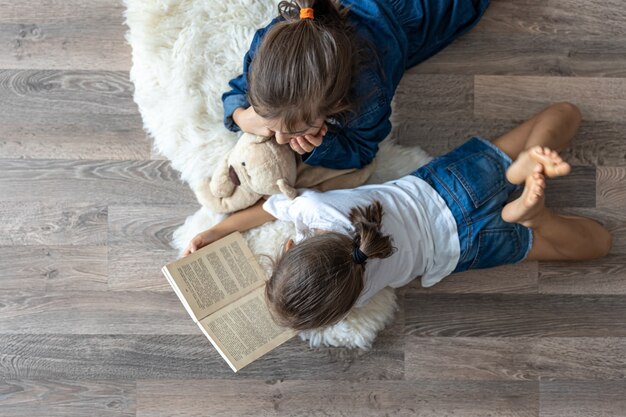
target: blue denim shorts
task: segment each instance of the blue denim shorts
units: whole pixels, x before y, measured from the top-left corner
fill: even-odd
[[[502,209],[514,192],[522,188],[506,181],[505,172],[512,162],[510,157],[490,142],[481,138],[473,137],[469,141],[452,151],[433,160],[413,173],[433,187],[442,197],[451,211],[456,221],[460,244],[460,259],[454,272],[492,267],[519,262],[526,258],[532,246],[532,230],[524,226],[505,222],[501,216]]]

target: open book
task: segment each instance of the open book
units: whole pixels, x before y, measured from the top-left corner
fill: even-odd
[[[213,345],[235,372],[257,359],[294,336],[296,331],[277,326],[271,317],[265,301],[264,293],[266,277],[240,232],[236,232],[208,245],[189,255],[163,267],[162,271],[192,318],[199,326]]]

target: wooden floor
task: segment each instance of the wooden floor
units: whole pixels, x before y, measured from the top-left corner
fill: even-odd
[[[168,245],[173,232],[198,205],[167,162],[151,154],[129,81],[130,49],[124,39],[123,6],[112,0],[0,0],[0,394],[0,416],[491,416],[626,416],[626,2],[622,0],[495,0],[478,27],[436,57],[407,73],[398,91],[399,137],[403,143],[418,144],[435,155],[450,149],[475,133],[492,139],[552,101],[569,100],[580,105],[585,119],[573,147],[565,155],[576,167],[569,178],[549,183],[549,204],[567,212],[588,215],[600,220],[613,232],[615,245],[609,258],[578,264],[534,262],[453,276],[428,291],[414,285],[400,292],[402,311],[369,352],[329,349],[312,350],[295,339],[235,376],[191,321],[158,269],[177,255]]]

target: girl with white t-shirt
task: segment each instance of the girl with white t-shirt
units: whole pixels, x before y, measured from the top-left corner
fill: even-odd
[[[244,231],[275,219],[293,221],[296,229],[296,242],[289,240],[266,286],[268,304],[277,322],[297,330],[311,329],[332,324],[342,319],[353,306],[362,306],[376,293],[387,286],[400,287],[419,276],[423,287],[432,286],[451,273],[514,263],[524,260],[585,260],[605,256],[611,248],[611,236],[605,228],[591,219],[556,214],[544,206],[545,178],[567,175],[571,168],[556,152],[569,144],[580,123],[580,111],[570,103],[560,103],[551,106],[493,142],[475,137],[451,152],[435,159],[411,174],[387,183],[322,193],[307,189],[292,201],[279,194],[239,212],[193,238],[185,250],[186,255],[235,231]],[[523,193],[510,202],[511,195],[523,185]]]

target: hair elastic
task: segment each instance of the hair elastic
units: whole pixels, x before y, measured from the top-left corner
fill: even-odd
[[[364,264],[368,258],[368,256],[363,252],[362,252],[358,246],[353,247],[352,255],[352,259],[354,263],[359,264]]]
[[[314,19],[314,9],[312,8],[301,8],[300,11],[300,19]]]

